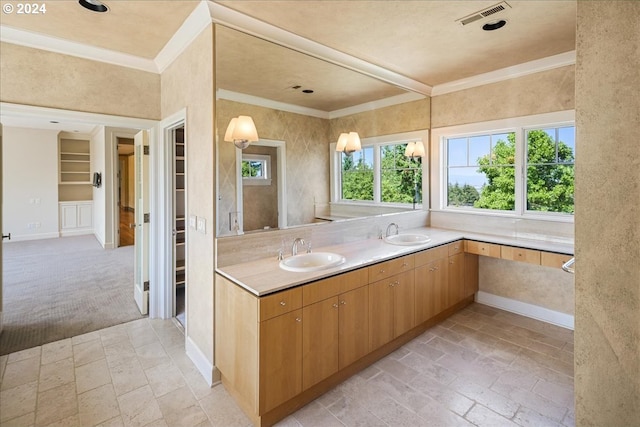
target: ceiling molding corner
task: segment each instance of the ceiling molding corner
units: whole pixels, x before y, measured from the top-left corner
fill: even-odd
[[[342,109],[329,112],[329,118],[332,119],[369,111],[382,108],[419,100],[427,98],[426,96],[415,92],[409,92],[402,94],[374,101],[353,106]]]
[[[158,71],[162,74],[177,58],[196,38],[204,30],[212,23],[212,20],[206,0],[201,0],[198,5],[187,18],[183,23],[178,30],[161,50],[156,57],[154,61]]]
[[[213,22],[283,46],[325,61],[360,73],[407,90],[427,96],[431,95],[432,87],[420,82],[326,46],[241,13],[209,0],[208,5]]]
[[[153,60],[110,50],[91,46],[67,40],[56,38],[14,28],[5,26],[0,26],[0,40],[8,43],[86,59],[139,70],[158,74],[157,66]]]
[[[516,78],[561,67],[572,65],[576,64],[576,50],[567,52],[501,69],[446,83],[434,86],[432,92],[432,96],[436,96],[471,88]]]
[[[264,98],[223,89],[218,89],[216,92],[216,99],[222,99],[268,108],[304,115],[324,119],[329,119],[329,113],[321,110],[285,103]]]

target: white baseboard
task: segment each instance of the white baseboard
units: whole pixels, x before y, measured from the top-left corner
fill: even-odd
[[[75,230],[68,230],[60,231],[60,235],[61,237],[74,236],[85,235],[94,234],[93,229],[77,229]]]
[[[496,295],[481,291],[478,291],[475,298],[476,302],[525,316],[569,329],[574,330],[574,316],[565,313],[559,312],[535,305]]]
[[[28,234],[23,235],[19,235],[11,234],[11,240],[4,241],[4,243],[8,243],[20,241],[38,240],[45,239],[59,238],[61,233],[55,232],[50,233]]]
[[[208,384],[211,387],[217,380],[214,376],[214,370],[215,368],[196,344],[192,341],[190,337],[186,337],[185,348],[186,353]]]

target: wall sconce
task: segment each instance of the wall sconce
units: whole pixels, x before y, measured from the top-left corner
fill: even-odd
[[[348,133],[341,133],[338,139],[336,147],[336,151],[340,152],[344,152],[349,157],[353,152],[361,150],[361,142],[359,136],[357,132],[350,132]]]
[[[229,124],[224,137],[224,141],[233,143],[237,148],[242,149],[247,148],[251,142],[257,142],[259,139],[255,125],[252,118],[249,116],[242,116],[242,115],[235,118],[232,118]]]
[[[416,157],[424,157],[425,155],[425,151],[423,143],[420,141],[416,141],[418,142],[409,142],[405,150],[405,156],[408,157],[412,158],[412,159]]]

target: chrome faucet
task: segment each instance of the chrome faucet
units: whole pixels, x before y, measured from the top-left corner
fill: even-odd
[[[292,247],[292,256],[293,256],[297,255],[298,251],[298,243],[300,243],[303,247],[305,244],[305,243],[304,239],[300,238],[296,238],[293,242]]]
[[[390,231],[391,227],[395,227],[395,234],[397,235],[399,232],[399,228],[397,224],[392,222],[387,227],[386,232],[386,236],[387,238],[390,234]]]

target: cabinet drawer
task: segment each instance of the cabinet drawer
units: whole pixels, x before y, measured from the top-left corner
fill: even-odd
[[[465,252],[475,254],[492,257],[499,258],[501,257],[501,249],[500,245],[476,241],[466,240],[465,243]]]
[[[363,268],[321,280],[302,286],[302,292],[303,307],[349,291],[359,288],[368,284],[368,272],[367,268]]]
[[[456,255],[456,254],[464,252],[464,243],[461,239],[460,241],[454,242],[447,245],[448,249],[448,254],[449,256]]]
[[[413,269],[415,261],[414,259],[414,255],[409,255],[403,257],[384,262],[382,262],[368,268],[369,275],[368,273],[370,283],[387,278],[400,273]]]
[[[515,247],[507,246],[501,246],[501,258],[504,259],[524,262],[532,264],[540,265],[540,261],[541,257],[540,251]]]
[[[300,308],[302,307],[302,287],[298,287],[292,289],[280,292],[260,298],[259,303],[259,320],[264,321]]]
[[[414,255],[415,259],[415,265],[416,267],[424,265],[438,259],[445,258],[448,256],[448,252],[449,250],[447,245],[434,248],[420,252]]]
[[[572,255],[560,254],[556,253],[546,252],[541,252],[541,265],[549,267],[561,268],[563,264],[570,260],[574,256]]]

